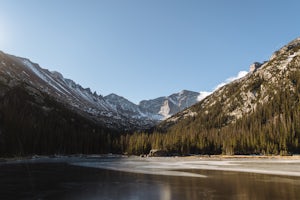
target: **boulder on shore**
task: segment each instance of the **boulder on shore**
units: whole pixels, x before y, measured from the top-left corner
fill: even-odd
[[[150,150],[150,151],[148,155],[150,157],[161,157],[168,156],[168,154],[165,150],[154,149]]]

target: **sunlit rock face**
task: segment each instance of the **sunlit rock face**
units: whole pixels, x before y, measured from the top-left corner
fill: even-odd
[[[213,114],[217,116],[226,118],[226,121],[221,125],[224,126],[234,123],[239,119],[255,112],[257,107],[273,101],[276,95],[283,91],[290,93],[291,97],[298,95],[294,76],[299,73],[300,67],[300,38],[297,38],[286,45],[274,53],[269,60],[262,63],[255,62],[250,67],[250,72],[244,76],[220,87],[197,104],[169,118],[159,126],[164,127],[169,127],[187,118],[191,118],[197,115],[204,118]],[[187,114],[189,113],[194,113],[191,115]]]

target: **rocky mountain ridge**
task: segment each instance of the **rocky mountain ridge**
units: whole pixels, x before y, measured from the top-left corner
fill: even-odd
[[[166,97],[158,98],[154,100],[143,101],[138,105],[135,104],[126,99],[115,94],[111,94],[104,97],[92,91],[88,88],[84,88],[70,79],[63,78],[63,75],[58,72],[52,72],[46,69],[41,68],[38,64],[32,62],[28,59],[10,55],[0,52],[0,81],[6,84],[10,87],[14,87],[23,83],[27,84],[27,89],[34,93],[44,93],[54,98],[72,110],[78,112],[86,117],[93,119],[94,121],[102,123],[108,127],[116,129],[128,130],[143,129],[148,129],[160,121],[172,115],[197,102],[196,96],[200,93],[186,91]]]
[[[136,118],[148,118],[154,120],[160,121],[166,119],[171,116],[182,110],[191,106],[198,102],[197,96],[198,97],[200,93],[186,90],[180,91],[182,92],[172,94],[172,95],[164,97],[159,97],[155,99],[147,100],[142,100],[139,104],[135,104],[123,97],[119,96],[115,94],[111,94],[104,97],[105,100],[116,110],[121,112],[126,113],[130,116],[134,116]]]

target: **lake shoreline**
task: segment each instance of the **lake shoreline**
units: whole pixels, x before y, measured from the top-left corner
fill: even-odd
[[[62,155],[58,154],[56,155],[30,155],[26,156],[4,157],[0,157],[0,162],[10,161],[13,160],[23,160],[35,158],[51,158],[72,157],[101,157],[106,158],[123,157],[134,157],[138,158],[138,157],[147,159],[148,158],[173,158],[192,159],[213,159],[211,160],[218,159],[274,159],[295,160],[299,159],[300,161],[300,154],[291,155],[287,156],[275,155],[197,155],[175,156],[152,156],[154,157],[132,155],[116,154],[78,154]]]
[[[166,164],[168,163],[180,166],[185,169],[208,170],[223,171],[240,172],[261,174],[285,176],[300,177],[300,155],[288,156],[261,156],[235,155],[231,156],[217,155],[212,156],[199,156],[177,157],[173,157],[167,158],[157,157],[145,158],[149,161],[155,163],[159,163],[161,162]]]
[[[50,156],[44,156],[20,157],[5,159],[0,159],[0,164],[38,163],[65,163],[82,167],[103,169],[126,172],[144,174],[179,176],[202,177],[198,174],[182,173],[186,170],[210,170],[225,171],[240,172],[275,175],[300,177],[300,155],[285,156],[237,155],[230,156],[224,155],[195,155],[187,156],[165,157],[145,157],[109,154],[103,155],[72,155],[64,156],[60,155]]]

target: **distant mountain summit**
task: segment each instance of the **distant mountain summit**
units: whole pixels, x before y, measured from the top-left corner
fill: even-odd
[[[104,98],[117,112],[124,113],[131,117],[142,119],[148,119],[156,121],[160,121],[165,119],[180,111],[184,110],[186,108],[191,106],[198,102],[197,98],[200,93],[184,90],[182,91],[171,95],[166,97],[160,97],[155,99],[149,100],[143,100],[137,105],[122,97],[115,94],[111,94],[104,97]]]
[[[165,97],[161,97],[151,100],[145,100],[140,102],[139,105],[140,110],[148,116],[161,120],[166,119],[171,116],[193,105],[198,102],[197,97],[198,97],[200,93],[186,90],[180,91],[182,92],[172,94],[172,95]]]

